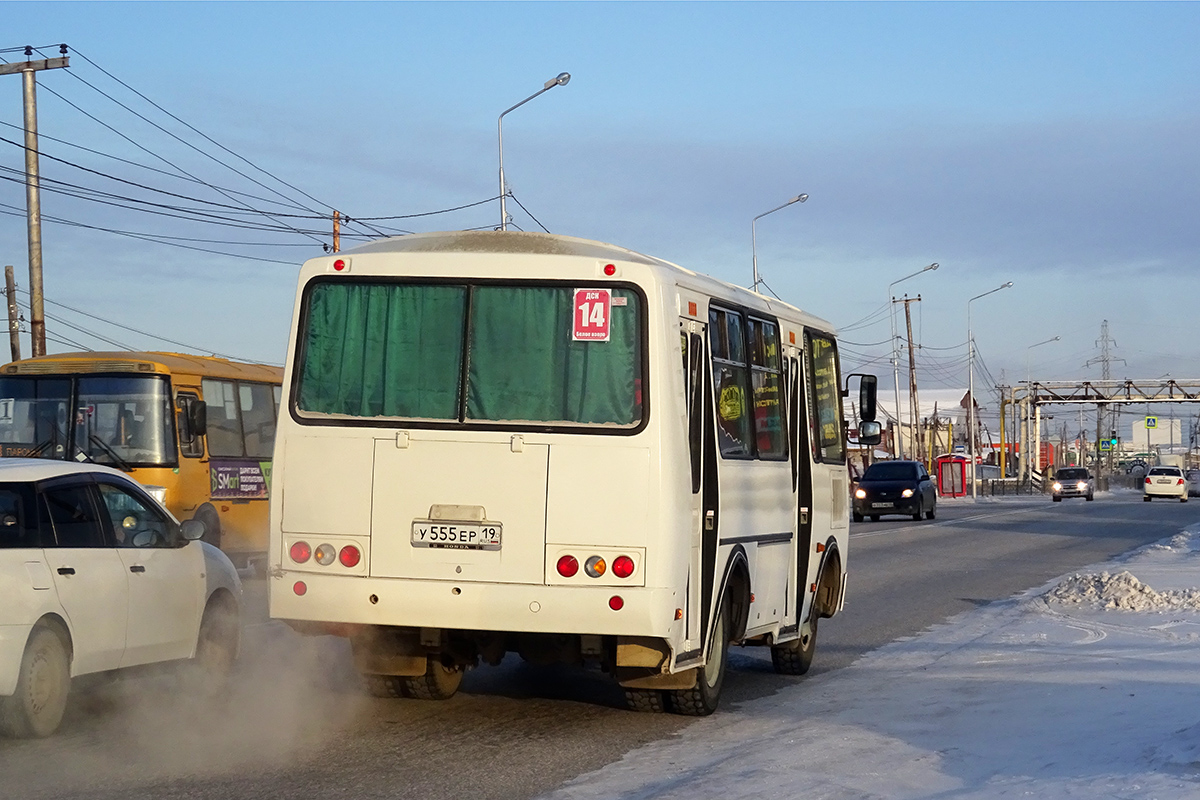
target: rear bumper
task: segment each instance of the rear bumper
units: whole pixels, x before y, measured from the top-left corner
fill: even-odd
[[[686,605],[682,594],[666,588],[549,586],[517,584],[498,584],[322,575],[305,572],[286,572],[269,580],[269,615],[274,619],[332,623],[511,632],[646,636],[668,639],[682,632],[683,622],[675,620],[676,610]],[[619,612],[610,609],[609,600],[618,595],[624,602]],[[306,592],[298,596],[293,587],[298,580],[305,584]]]
[[[1152,485],[1143,485],[1144,494],[1149,496],[1178,498],[1188,496],[1186,486],[1182,487],[1176,485],[1160,486]]]

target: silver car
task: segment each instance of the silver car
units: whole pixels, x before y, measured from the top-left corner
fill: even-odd
[[[1065,497],[1082,497],[1091,502],[1094,498],[1094,480],[1086,468],[1080,467],[1068,467],[1057,470],[1051,488],[1053,502],[1060,502]]]

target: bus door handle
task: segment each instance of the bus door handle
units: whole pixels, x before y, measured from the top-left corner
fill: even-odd
[[[76,570],[72,567],[61,567],[57,569],[58,574],[63,575],[74,575]]]
[[[809,520],[809,507],[800,507],[800,523],[803,525],[808,524]]]
[[[715,520],[715,514],[714,510],[707,510],[705,514],[705,522],[704,524],[705,530],[709,531],[714,530]]]
[[[129,567],[131,573],[144,573],[146,569],[144,565],[133,565]]]

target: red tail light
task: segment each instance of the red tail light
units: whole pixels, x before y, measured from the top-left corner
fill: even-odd
[[[579,568],[579,564],[576,558],[570,555],[564,555],[558,559],[556,566],[557,572],[562,576],[568,578],[572,577],[577,574]]]
[[[623,608],[624,602],[620,596],[615,595],[610,598],[609,603],[610,610],[618,611]]]
[[[358,565],[361,559],[361,554],[358,548],[352,545],[345,545],[339,553],[339,560],[342,565],[348,568]]]
[[[301,541],[293,543],[289,550],[289,554],[292,560],[297,563],[304,563],[308,561],[312,554],[312,550],[308,543]]]
[[[633,560],[627,556],[619,556],[612,562],[612,572],[616,577],[624,579],[633,574],[635,567]]]
[[[307,590],[306,584],[302,581],[297,581],[293,587],[294,593],[298,596],[302,596],[306,594]]]
[[[1177,485],[1182,485],[1184,484],[1184,480],[1183,479],[1179,479],[1178,481],[1177,479]]]
[[[1150,484],[1152,482],[1150,478],[1150,477],[1147,476],[1144,481],[1146,484]]]

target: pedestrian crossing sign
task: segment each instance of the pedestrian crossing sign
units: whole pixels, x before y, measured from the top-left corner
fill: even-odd
[[[1147,416],[1145,419],[1145,428],[1157,428],[1157,416]]]

